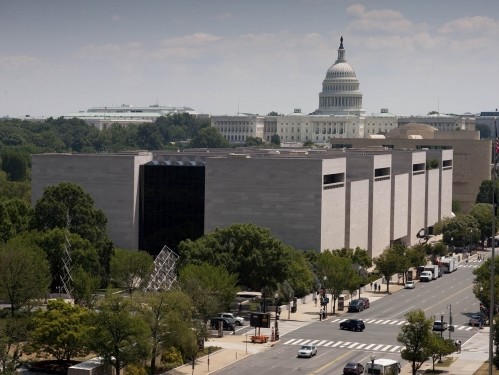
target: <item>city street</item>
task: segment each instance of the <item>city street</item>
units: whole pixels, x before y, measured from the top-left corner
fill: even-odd
[[[401,345],[396,339],[401,327],[405,322],[405,315],[409,310],[422,309],[427,316],[440,320],[443,312],[444,321],[448,323],[451,311],[455,332],[451,333],[451,338],[462,340],[463,353],[467,351],[467,342],[480,331],[478,327],[468,326],[469,315],[479,311],[479,304],[472,292],[473,269],[482,263],[471,257],[468,263],[462,261],[458,270],[450,274],[445,274],[440,278],[427,283],[418,282],[413,290],[401,290],[373,302],[370,308],[358,313],[345,313],[337,317],[329,317],[324,321],[317,321],[296,327],[286,332],[281,332],[280,341],[272,348],[236,362],[217,372],[221,374],[279,374],[283,373],[304,374],[319,374],[341,373],[344,365],[349,361],[365,363],[374,355],[378,358],[388,358],[400,360],[403,367],[407,363],[400,358]],[[364,320],[366,327],[364,332],[343,331],[339,329],[339,323],[348,318],[359,318]],[[297,358],[298,347],[303,344],[311,344],[318,347],[318,355],[310,359]],[[248,331],[252,333],[252,328],[248,327],[236,333],[243,334]],[[443,332],[444,337],[449,338],[449,330]],[[382,285],[384,291],[387,285]],[[473,346],[473,351],[478,349]]]

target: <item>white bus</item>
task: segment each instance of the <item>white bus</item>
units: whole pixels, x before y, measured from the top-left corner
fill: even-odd
[[[401,371],[401,366],[399,362],[395,360],[382,358],[367,362],[364,368],[365,370],[364,374],[383,375],[398,375]],[[374,362],[374,367],[373,365]]]

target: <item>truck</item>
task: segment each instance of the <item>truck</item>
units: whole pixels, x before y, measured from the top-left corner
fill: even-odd
[[[401,371],[401,365],[398,361],[391,359],[380,358],[379,360],[374,358],[370,361],[366,362],[364,369],[364,374],[368,374],[391,375],[398,375]]]
[[[447,257],[440,260],[440,265],[443,270],[443,272],[448,273],[454,272],[457,268],[457,264],[458,264],[456,259],[451,257]]]
[[[432,274],[432,279],[434,280],[441,276],[439,266],[437,265],[428,265],[424,266],[424,271],[430,271]]]
[[[423,282],[428,282],[432,280],[433,279],[433,275],[431,271],[422,271],[419,277],[420,281]]]

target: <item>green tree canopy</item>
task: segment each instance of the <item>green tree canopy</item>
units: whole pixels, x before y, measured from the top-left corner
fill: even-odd
[[[275,134],[271,136],[271,144],[275,146],[280,146],[281,144],[281,140],[278,134]]]
[[[28,247],[18,239],[13,239],[7,243],[0,245],[0,300],[8,302],[11,306],[11,312],[14,316],[14,312],[24,306],[28,306],[32,301],[38,298],[43,298],[48,290],[50,282],[50,274],[49,265],[45,258],[43,252],[35,247]]]
[[[60,184],[46,188],[42,197],[36,202],[34,216],[31,228],[43,231],[56,228],[67,229],[69,232],[78,234],[83,238],[89,241],[99,254],[99,259],[101,267],[101,275],[103,282],[107,282],[107,278],[110,271],[110,261],[113,249],[111,240],[108,237],[106,228],[107,220],[102,210],[96,209],[93,205],[93,198],[79,186],[71,183],[60,183]]]
[[[224,267],[230,274],[239,274],[239,286],[252,290],[261,291],[265,288],[276,290],[278,284],[289,278],[290,262],[290,248],[274,237],[268,230],[249,223],[247,224],[235,224],[225,228],[217,229],[213,232],[206,234],[195,241],[188,240],[180,243],[178,248],[180,257],[179,267],[190,263],[198,265],[204,263]]]
[[[30,157],[29,153],[18,150],[14,148],[3,149],[1,156],[1,166],[2,170],[6,172],[10,181],[25,181],[28,176],[28,166]]]
[[[94,313],[91,319],[91,328],[88,333],[87,338],[90,348],[102,358],[104,363],[111,365],[115,368],[117,375],[121,375],[121,370],[128,365],[133,364],[138,364],[147,359],[150,352],[150,333],[146,324],[141,316],[132,313],[133,311],[130,300],[117,295],[109,296],[102,300],[98,307],[98,312]]]
[[[254,137],[248,136],[245,141],[245,146],[250,147],[257,147],[265,145],[262,139],[258,137]]]
[[[492,204],[493,190],[493,185],[494,185],[492,180],[485,180],[480,184],[478,195],[477,193],[476,203],[487,203]],[[499,180],[497,181],[496,182],[495,190],[496,192],[496,196],[499,196]]]
[[[132,251],[121,249],[115,249],[115,252],[111,260],[111,274],[113,282],[118,286],[127,288],[130,294],[135,289],[145,286],[152,271],[154,264],[152,256],[148,253],[144,251]]]
[[[381,275],[383,275],[387,282],[387,291],[389,294],[389,286],[391,277],[396,273],[400,271],[401,267],[401,262],[405,263],[405,259],[402,259],[399,253],[393,249],[387,248],[380,256],[374,259],[375,264],[377,269]]]
[[[480,237],[480,231],[478,222],[474,216],[467,214],[459,214],[451,218],[446,218],[441,221],[441,231],[443,235],[443,242],[448,245],[455,246],[466,246],[477,242]]]
[[[217,129],[213,127],[205,128],[200,130],[198,134],[193,137],[189,145],[194,148],[220,148],[229,147],[229,142],[219,133]]]
[[[319,254],[317,260],[317,275],[327,290],[332,294],[333,315],[335,312],[337,298],[342,294],[344,290],[348,290],[350,285],[350,280],[354,278],[357,274],[353,269],[351,260],[349,258],[336,255],[328,250]]]
[[[24,353],[30,330],[29,316],[23,315],[25,316],[7,317],[9,318],[0,319],[0,371],[4,374],[15,374],[15,370],[21,365],[22,359]]]
[[[179,349],[182,354],[184,361],[192,356],[197,349],[197,334],[192,330],[193,314],[193,307],[192,300],[184,292],[175,290],[148,293],[144,294],[138,305],[138,311],[148,326],[151,339],[151,374],[155,374],[156,364],[156,358],[161,351],[173,346]],[[205,337],[200,334],[199,337]]]
[[[431,331],[433,321],[427,318],[422,310],[415,310],[413,311],[409,311],[406,315],[406,324],[401,327],[401,330],[397,337],[397,341],[404,345],[404,349],[402,349],[401,354],[402,359],[410,361],[413,375],[416,375],[417,371],[428,359],[432,353],[431,347],[433,334]]]
[[[469,212],[469,214],[475,218],[478,224],[478,227],[480,231],[480,240],[484,241],[488,238],[493,236],[492,231],[493,216],[492,204],[486,203],[477,203],[472,206]],[[499,228],[499,222],[495,216],[495,228]]]
[[[76,305],[72,305],[60,299],[48,301],[46,310],[38,310],[35,315],[34,320],[34,329],[31,336],[31,344],[36,351],[47,353],[53,356],[58,360],[70,360],[76,357],[83,357],[88,354],[88,350],[85,344],[86,340],[86,335],[89,328],[89,320],[90,314],[88,309]]]
[[[180,289],[190,297],[197,313],[197,317],[201,319],[206,323],[210,317],[227,308],[234,299],[237,291],[237,276],[228,272],[221,266],[215,266],[206,263],[198,265],[189,264],[180,269],[179,278]]]

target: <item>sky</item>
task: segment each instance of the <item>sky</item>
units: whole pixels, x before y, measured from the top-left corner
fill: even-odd
[[[159,105],[188,106],[198,112],[216,115],[243,113],[267,114],[272,111],[287,115],[297,108],[308,114],[318,108],[318,97],[327,70],[336,60],[340,37],[343,36],[347,60],[355,70],[363,96],[363,106],[367,115],[380,112],[382,107],[399,116],[426,114],[431,111],[460,114],[495,110],[499,105],[499,0],[155,0],[0,0],[0,117],[56,117],[98,106],[118,106],[124,104],[138,106]]]

